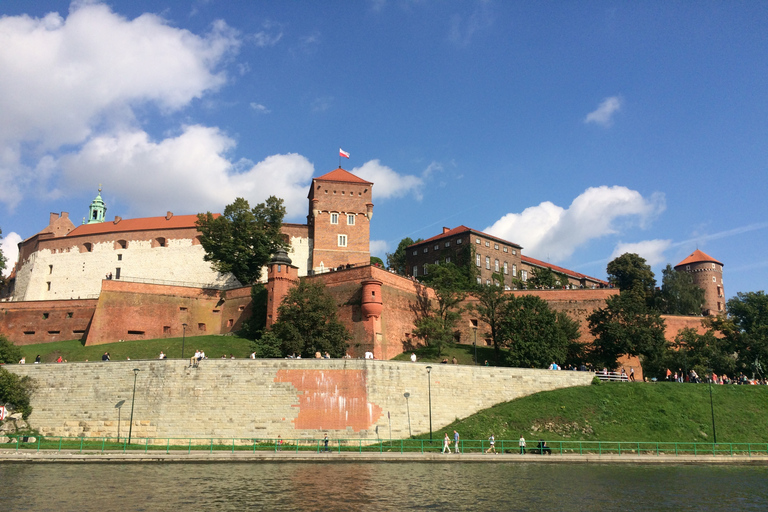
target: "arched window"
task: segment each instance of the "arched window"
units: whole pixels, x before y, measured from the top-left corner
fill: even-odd
[[[153,248],[160,247],[166,247],[166,238],[162,237],[157,237],[152,241],[151,245]]]
[[[88,252],[92,252],[93,248],[93,246],[91,243],[85,242],[87,243],[83,243],[80,247],[80,251],[81,253]]]
[[[114,249],[117,250],[123,249],[127,249],[127,241],[125,240],[117,240],[114,244]]]

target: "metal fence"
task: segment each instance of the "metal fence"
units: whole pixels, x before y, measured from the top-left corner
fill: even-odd
[[[435,453],[443,450],[442,440],[414,439],[389,440],[365,439],[327,439],[290,439],[218,438],[132,438],[130,444],[126,438],[106,437],[31,437],[15,436],[4,446],[18,450],[46,451],[110,452],[132,453],[153,451],[209,453],[226,451],[237,452],[251,451],[298,452],[397,453]],[[611,455],[664,455],[685,456],[708,455],[737,456],[768,455],[768,443],[722,443],[662,442],[587,441],[529,441],[525,450],[526,454]],[[485,453],[491,448],[489,440],[460,440],[459,453]],[[498,453],[521,453],[518,440],[495,440],[494,450]],[[452,439],[449,448],[454,451],[455,445]]]

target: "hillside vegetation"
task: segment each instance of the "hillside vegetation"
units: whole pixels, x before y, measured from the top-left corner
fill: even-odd
[[[521,434],[527,439],[605,441],[670,442],[713,442],[712,419],[708,384],[650,383],[621,383],[617,382],[543,392],[498,405],[457,421],[432,433],[433,437],[442,438],[443,432],[459,431],[463,439],[487,439],[492,433],[498,439],[517,440]],[[765,427],[768,414],[768,386],[714,385],[712,389],[718,443],[757,442],[768,442],[768,431]],[[429,434],[418,437],[427,439]]]

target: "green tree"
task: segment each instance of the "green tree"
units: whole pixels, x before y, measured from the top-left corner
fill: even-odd
[[[338,320],[337,313],[338,306],[333,298],[327,292],[323,282],[304,279],[289,291],[278,309],[278,321],[272,325],[272,333],[282,341],[282,355],[299,354],[303,357],[313,357],[316,352],[328,353],[333,357],[340,357],[344,356],[351,337],[344,325]]]
[[[28,376],[21,377],[6,370],[0,366],[0,404],[8,404],[14,412],[21,412],[24,419],[28,418],[32,411],[31,400],[31,396],[34,390],[34,380]]]
[[[608,263],[607,270],[609,282],[617,286],[622,292],[626,292],[630,291],[644,298],[648,305],[652,305],[656,283],[654,274],[645,259],[634,253],[625,253]]]
[[[663,314],[676,315],[701,315],[704,301],[704,290],[699,287],[695,284],[692,276],[688,273],[676,271],[671,265],[668,264],[662,271],[663,276],[661,289],[658,295],[658,307]]]
[[[643,356],[642,364],[644,372],[663,358],[669,345],[664,336],[665,330],[664,322],[657,311],[649,308],[642,296],[631,289],[608,298],[605,307],[595,310],[588,318],[590,331],[595,337],[591,355],[595,364],[614,370],[618,365],[618,358],[622,355]]]
[[[537,267],[532,269],[531,274],[528,279],[527,284],[527,288],[541,288],[543,289],[558,288],[565,286],[569,284],[567,277],[560,273],[553,271],[551,267],[543,268]]]
[[[201,244],[206,252],[204,259],[211,262],[214,270],[224,273],[230,272],[243,284],[252,284],[260,278],[262,269],[269,261],[272,255],[280,248],[288,249],[288,245],[280,231],[285,212],[282,199],[270,196],[266,201],[251,208],[247,200],[237,197],[232,204],[226,206],[223,214],[216,217],[210,212],[198,214],[197,226],[201,233]]]
[[[439,265],[427,265],[428,284],[435,292],[435,301],[429,301],[424,293],[421,297],[421,302],[413,333],[424,340],[427,345],[437,350],[437,356],[441,355],[443,347],[454,340],[456,325],[461,316],[462,309],[460,305],[467,295],[466,274],[451,262]]]
[[[268,293],[266,287],[263,283],[256,283],[251,288],[251,314],[244,322],[241,335],[252,340],[257,340],[262,337],[266,328],[267,313]]]
[[[383,267],[384,265],[384,263],[382,259],[378,257],[374,256],[373,256],[371,257],[370,258],[370,263],[373,265],[378,265]]]
[[[19,347],[16,346],[4,336],[0,334],[0,364],[17,364],[23,355]]]
[[[387,265],[389,268],[395,270],[398,274],[405,275],[407,268],[407,259],[406,248],[409,246],[422,241],[421,237],[414,241],[409,236],[401,240],[396,250],[392,253],[386,253]]]
[[[727,317],[716,317],[708,320],[713,329],[720,331],[729,344],[729,348],[737,355],[738,370],[755,374],[766,376],[768,360],[768,298],[764,291],[739,293],[727,301]]]
[[[702,334],[698,334],[693,328],[684,328],[677,333],[670,352],[666,367],[683,369],[685,371],[694,370],[702,377],[712,371],[720,375],[726,374],[733,377],[736,370],[736,359],[731,356],[728,340],[715,335],[715,331],[709,330]]]
[[[272,331],[266,331],[257,339],[253,342],[255,351],[258,358],[279,358],[284,357],[283,344],[282,340]]]
[[[506,340],[502,338],[501,333],[502,322],[504,321],[505,307],[510,295],[505,292],[504,277],[502,274],[493,274],[494,281],[498,281],[500,285],[476,285],[472,293],[477,302],[469,307],[475,312],[481,321],[488,325],[490,331],[483,333],[483,336],[491,339],[494,349],[495,362],[498,365],[500,358],[501,347],[505,344]]]
[[[564,313],[557,313],[550,309],[548,303],[539,297],[531,295],[523,295],[518,297],[512,297],[506,302],[501,326],[502,336],[509,341],[508,363],[512,366],[530,368],[544,368],[553,362],[563,365],[572,349],[571,345],[577,342],[579,335],[579,324]]]

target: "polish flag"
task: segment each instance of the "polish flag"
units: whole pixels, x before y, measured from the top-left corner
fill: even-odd
[[[344,157],[348,159],[350,158],[350,153],[345,151],[344,150],[340,148],[339,150],[341,158],[342,157]]]

